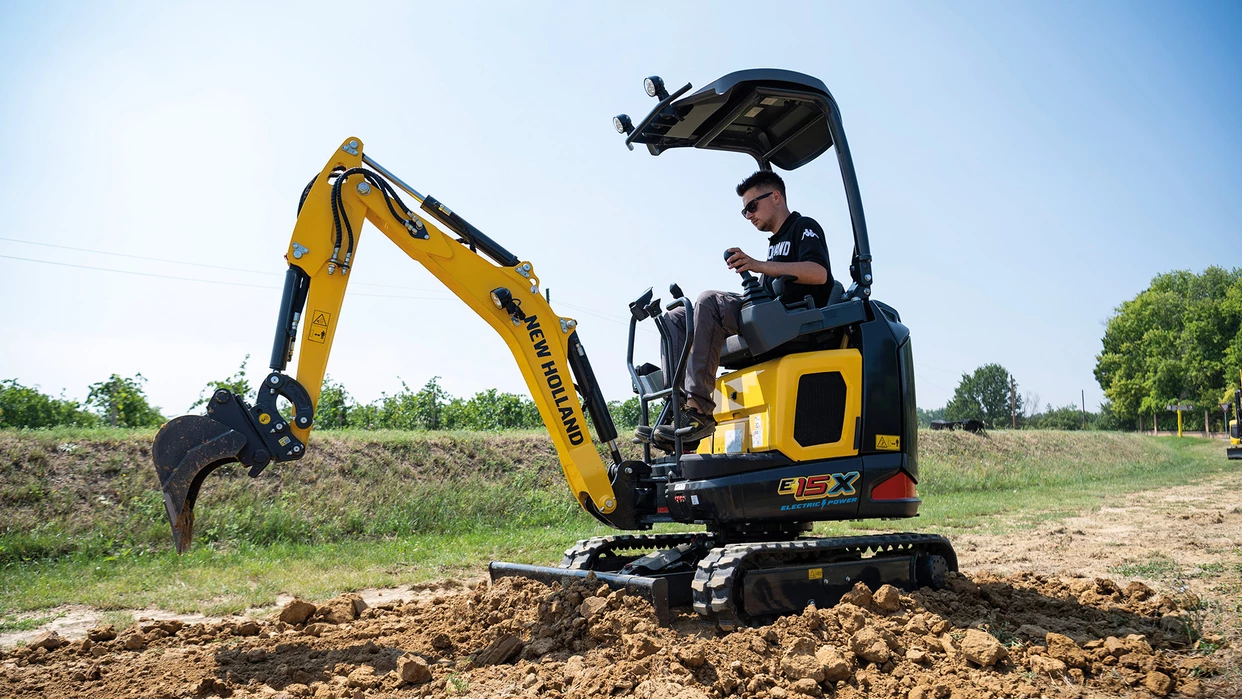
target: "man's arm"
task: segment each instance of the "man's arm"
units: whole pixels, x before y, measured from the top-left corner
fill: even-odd
[[[809,261],[791,262],[782,262],[762,261],[754,259],[738,248],[730,248],[731,255],[727,262],[729,267],[739,273],[745,271],[756,272],[773,279],[786,275],[794,276],[796,282],[809,285],[815,285],[827,283],[828,273],[826,268],[818,263]]]

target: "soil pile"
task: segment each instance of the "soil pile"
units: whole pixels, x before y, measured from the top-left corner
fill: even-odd
[[[733,696],[795,699],[821,696],[915,699],[1064,696],[1230,696],[1229,679],[1218,674],[1238,659],[1228,647],[1206,654],[1191,645],[1196,629],[1194,605],[1158,594],[1139,582],[1121,586],[1108,579],[1058,579],[1025,574],[1002,577],[984,574],[972,578],[954,576],[948,589],[905,594],[887,585],[874,592],[861,585],[830,610],[811,608],[768,625],[721,634],[689,614],[677,618],[671,628],[658,626],[647,602],[587,579],[563,588],[517,578],[416,602],[368,606],[360,597],[348,594],[318,605],[296,600],[268,620],[187,625],[174,620],[142,622],[127,631],[101,627],[72,642],[49,633],[24,647],[0,654],[0,695],[8,697],[269,697],[276,699],[470,696],[704,698]]]

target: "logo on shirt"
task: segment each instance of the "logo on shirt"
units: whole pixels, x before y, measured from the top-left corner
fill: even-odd
[[[791,245],[790,241],[783,241],[771,246],[770,245],[768,259],[770,260],[776,257],[787,255],[789,254]]]
[[[803,231],[802,238],[816,238],[819,236],[811,229],[808,228]]]

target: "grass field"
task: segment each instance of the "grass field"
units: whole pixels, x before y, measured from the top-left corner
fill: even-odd
[[[221,469],[209,478],[197,504],[195,550],[179,558],[173,551],[150,456],[151,431],[101,430],[55,430],[36,432],[0,431],[0,616],[72,603],[111,609],[154,607],[219,614],[272,603],[278,592],[321,598],[349,589],[483,575],[488,559],[551,563],[576,539],[610,532],[580,510],[569,495],[551,443],[543,433],[420,433],[332,432],[314,435],[308,457],[292,466],[272,466],[254,481],[241,469]],[[1025,432],[920,433],[922,517],[906,522],[857,522],[822,526],[824,532],[869,529],[943,532],[1005,530],[1089,509],[1118,494],[1195,481],[1229,468],[1219,443],[1200,439],[1161,439],[1129,434]]]

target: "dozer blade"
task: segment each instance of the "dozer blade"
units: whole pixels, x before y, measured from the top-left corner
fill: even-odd
[[[244,435],[215,420],[203,416],[187,415],[170,420],[158,432],[152,448],[152,453],[163,493],[166,510],[172,530],[173,543],[178,553],[183,553],[190,548],[193,532],[193,509],[197,495],[205,477],[220,466],[235,461],[248,441]]]
[[[1227,459],[1232,460],[1242,460],[1242,447],[1228,447],[1227,450]]]
[[[670,622],[670,611],[668,587],[668,580],[663,578],[629,575],[545,566],[538,566],[494,561],[489,564],[489,574],[492,582],[504,577],[525,577],[549,584],[554,582],[565,585],[573,581],[592,577],[614,589],[624,589],[627,593],[639,596],[652,604],[659,624],[666,627]]]

